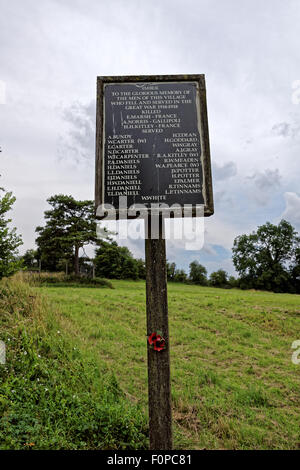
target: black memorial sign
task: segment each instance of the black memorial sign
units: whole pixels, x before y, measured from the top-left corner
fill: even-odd
[[[170,206],[174,204],[202,205],[205,215],[212,215],[213,209],[205,88],[204,75],[191,76],[129,77],[98,77],[96,184],[96,204],[109,204],[119,209],[119,196],[127,196],[127,207],[142,204],[148,208],[154,203],[166,204]]]

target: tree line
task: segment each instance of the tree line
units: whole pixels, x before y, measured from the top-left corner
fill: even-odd
[[[145,279],[146,272],[144,260],[135,258],[127,248],[118,245],[107,231],[107,238],[98,239],[96,233],[96,223],[94,215],[94,202],[90,200],[79,201],[68,195],[54,195],[47,200],[51,208],[44,213],[45,225],[37,227],[36,249],[27,250],[21,258],[16,253],[22,241],[15,228],[9,228],[11,220],[6,216],[15,200],[12,194],[0,187],[0,278],[12,274],[19,269],[42,270],[54,272],[64,270],[68,273],[92,275],[99,277],[122,279]],[[189,264],[189,273],[176,267],[175,263],[167,262],[167,276],[169,281],[186,282],[207,286],[227,288],[238,287],[244,289],[257,289],[281,292],[300,293],[300,239],[292,224],[283,219],[276,226],[268,222],[258,227],[257,231],[236,237],[233,244],[232,253],[233,264],[238,274],[236,279],[221,268],[208,276],[206,268],[196,260]],[[85,246],[91,244],[95,246],[95,256],[91,259],[85,255]]]

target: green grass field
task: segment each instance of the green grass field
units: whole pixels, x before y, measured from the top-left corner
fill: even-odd
[[[248,291],[216,289],[190,285],[170,283],[168,287],[174,436],[174,448],[180,449],[300,449],[300,366],[292,363],[292,342],[300,338],[300,297],[295,295]],[[43,328],[52,330],[48,335],[49,346],[64,337],[70,351],[79,351],[83,368],[99,371],[92,386],[92,396],[97,396],[97,387],[101,387],[101,375],[114,377],[125,401],[131,405],[127,426],[137,419],[142,433],[146,433],[144,426],[147,414],[147,371],[146,346],[145,284],[141,281],[111,281],[115,289],[102,288],[96,289],[77,287],[36,287],[32,289],[47,298],[50,305],[51,317]],[[70,353],[67,358],[69,369],[74,371],[74,356]],[[108,440],[104,447],[119,447],[115,440],[111,446]],[[55,344],[56,358],[60,362],[58,345]],[[140,437],[138,448],[146,445]]]
[[[297,448],[300,444],[300,367],[291,362],[291,343],[300,337],[300,296],[233,290],[225,290],[178,284],[168,284],[172,389],[175,447],[191,449],[248,448]],[[100,368],[104,366],[113,370],[121,386],[132,401],[140,403],[147,412],[146,319],[145,312],[145,282],[114,281],[115,290],[105,290],[48,288],[43,290],[60,312],[59,319],[60,327],[71,334],[79,348],[89,352],[92,358]]]

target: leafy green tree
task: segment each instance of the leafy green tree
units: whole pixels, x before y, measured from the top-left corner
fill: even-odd
[[[239,280],[234,277],[235,276],[230,276],[228,280],[228,284],[231,288],[235,288],[239,287]]]
[[[299,251],[300,241],[298,234],[289,222],[282,220],[278,225],[274,225],[268,222],[260,227],[249,235],[243,235],[239,236],[234,240],[233,253],[233,262],[236,269],[240,276],[240,283],[241,287],[271,290],[278,292],[293,291],[293,281],[291,271],[296,275],[298,262],[297,255]]]
[[[296,249],[291,263],[290,270],[290,274],[294,288],[295,293],[300,293],[300,247]]]
[[[171,263],[167,262],[166,264],[167,270],[167,279],[170,281],[174,280],[175,273],[176,269],[176,265],[175,262]]]
[[[192,282],[196,284],[203,285],[207,285],[207,272],[206,268],[197,261],[196,260],[192,262],[191,262],[189,266],[190,270],[189,277]]]
[[[21,263],[17,256],[17,248],[23,243],[21,237],[16,232],[16,228],[10,228],[9,226],[11,219],[7,218],[7,213],[12,207],[15,201],[15,198],[11,192],[5,192],[3,188],[0,188],[0,278],[11,275],[19,269],[20,269]]]
[[[175,272],[173,279],[176,282],[181,282],[183,283],[187,281],[187,276],[186,272],[182,269],[176,269]]]
[[[138,279],[141,271],[141,261],[135,260],[127,247],[120,247],[115,241],[111,242],[103,240],[99,240],[98,244],[99,246],[96,250],[96,254],[94,262],[96,275],[99,277],[122,279]]]
[[[185,271],[181,269],[177,269],[176,266],[175,262],[169,263],[171,262],[167,262],[167,279],[168,281],[181,282],[186,282],[187,280],[187,275]]]
[[[219,270],[212,273],[211,274],[209,280],[210,285],[214,287],[224,287],[228,286],[228,275],[226,271],[222,269],[219,269]]]
[[[145,261],[142,259],[137,259],[135,260],[138,268],[138,277],[141,279],[146,279],[146,270]]]
[[[94,214],[94,202],[90,200],[78,201],[71,196],[61,194],[50,197],[47,201],[53,208],[44,212],[46,223],[45,227],[37,227],[36,231],[39,235],[36,240],[38,247],[38,252],[42,260],[43,266],[47,265],[48,269],[56,271],[59,264],[59,260],[73,260],[75,275],[79,275],[79,252],[85,245],[97,242],[96,233],[96,224]]]
[[[32,249],[28,249],[25,253],[21,258],[22,264],[22,266],[28,269],[33,269],[38,267],[38,254],[37,250]]]

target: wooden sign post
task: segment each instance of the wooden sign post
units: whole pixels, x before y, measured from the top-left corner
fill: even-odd
[[[159,218],[159,238],[155,239],[151,239],[151,216],[149,216],[147,227],[148,237],[145,241],[146,281],[146,300],[147,326],[148,338],[151,333],[161,331],[165,342],[165,349],[159,352],[150,347],[148,340],[148,396],[149,418],[149,427],[150,449],[154,449],[167,450],[172,449],[172,423],[171,400],[170,369],[169,337],[168,316],[167,286],[166,255],[165,239],[163,237],[163,225],[164,221],[161,215]]]
[[[146,297],[147,325],[149,420],[150,449],[165,450],[172,449],[172,429],[169,332],[168,319],[166,252],[164,233],[164,217],[181,217],[185,214],[180,210],[178,216],[178,206],[184,210],[188,207],[191,216],[201,215],[208,216],[214,214],[213,202],[205,85],[204,75],[182,75],[176,76],[99,77],[97,81],[96,169],[96,180],[95,201],[98,218],[130,219],[142,216],[145,221]]]

